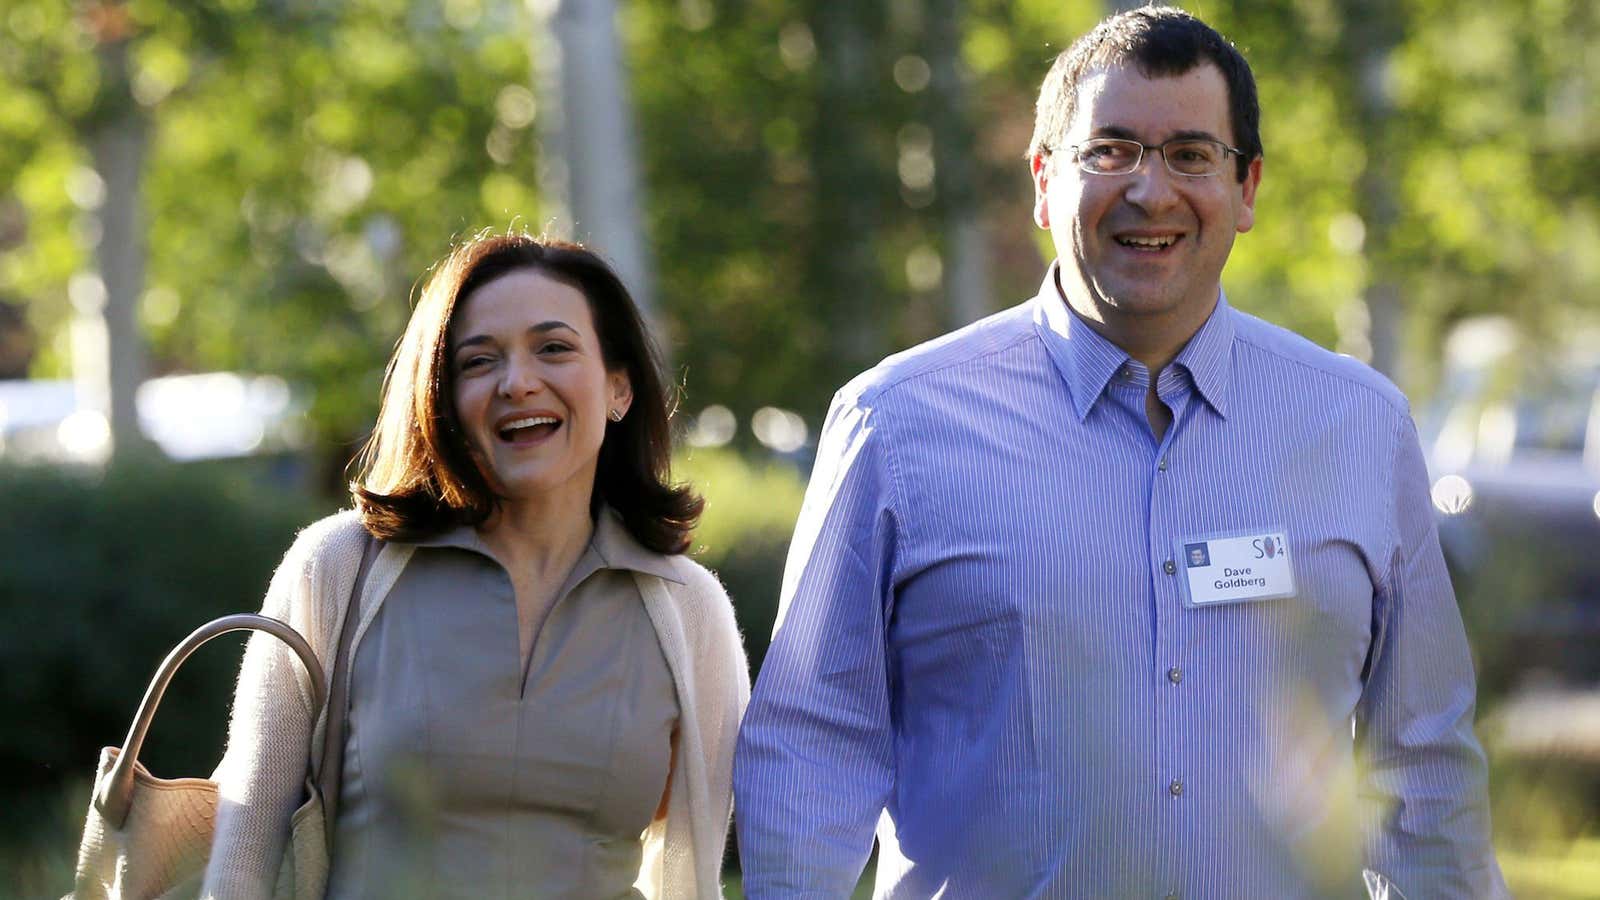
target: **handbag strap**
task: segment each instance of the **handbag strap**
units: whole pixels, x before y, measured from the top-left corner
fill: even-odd
[[[365,538],[362,558],[342,621],[330,683],[330,690],[319,765],[317,771],[316,784],[322,800],[326,839],[331,853],[337,817],[344,747],[344,735],[348,713],[348,692],[350,656],[361,613],[360,599],[371,568],[382,545],[368,533]]]
[[[122,826],[131,807],[137,758],[164,692],[179,667],[198,648],[214,638],[227,633],[244,630],[263,631],[286,643],[299,657],[311,679],[313,698],[313,719],[320,711],[327,695],[327,685],[322,668],[304,638],[290,626],[276,619],[256,614],[236,614],[218,618],[199,627],[167,655],[149,685],[114,765],[94,799],[95,805],[107,822],[118,829]]]

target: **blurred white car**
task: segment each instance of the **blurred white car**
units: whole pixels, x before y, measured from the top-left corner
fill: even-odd
[[[142,432],[169,458],[178,461],[236,457],[297,447],[303,442],[304,403],[280,377],[216,372],[160,376],[143,382],[134,395]],[[72,382],[61,380],[0,380],[0,456],[18,461],[102,463],[110,449],[110,430],[104,415],[86,402]]]
[[[1434,401],[1421,416],[1441,539],[1488,690],[1495,691],[1534,675],[1551,675],[1563,681],[1600,684],[1600,344],[1582,344],[1576,353],[1516,353],[1508,325],[1493,320],[1468,324],[1452,336],[1444,381]]]

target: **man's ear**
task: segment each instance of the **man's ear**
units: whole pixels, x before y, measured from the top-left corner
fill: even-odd
[[[1048,152],[1040,152],[1032,155],[1029,162],[1031,174],[1035,189],[1035,199],[1033,209],[1034,222],[1042,229],[1050,229],[1047,193],[1049,170]]]
[[[1236,228],[1239,233],[1248,232],[1254,225],[1254,208],[1257,192],[1261,178],[1263,165],[1263,158],[1258,156],[1248,164],[1247,175],[1241,186],[1241,205]]]

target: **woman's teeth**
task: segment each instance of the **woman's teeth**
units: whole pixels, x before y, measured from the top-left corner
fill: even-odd
[[[502,439],[511,440],[519,436],[519,432],[533,429],[543,426],[550,426],[549,430],[554,430],[555,426],[559,425],[559,420],[551,416],[530,416],[509,422],[502,426],[499,432]]]

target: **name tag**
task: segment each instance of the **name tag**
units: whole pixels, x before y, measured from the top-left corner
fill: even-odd
[[[1288,542],[1283,530],[1265,530],[1246,534],[1183,539],[1178,544],[1180,567],[1184,573],[1184,605],[1189,608],[1274,599],[1295,595],[1295,589]]]

